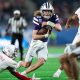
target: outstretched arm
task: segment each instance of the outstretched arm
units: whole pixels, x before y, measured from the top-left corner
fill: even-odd
[[[33,80],[30,78],[28,78],[23,75],[22,75],[18,72],[9,67],[7,68],[9,71],[9,72],[20,80]]]

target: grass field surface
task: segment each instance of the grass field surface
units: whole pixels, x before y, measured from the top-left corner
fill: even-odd
[[[60,77],[61,78],[53,78],[52,76],[55,71],[56,71],[59,66],[60,66],[59,61],[57,58],[48,58],[47,62],[41,67],[35,71],[28,74],[27,76],[30,77],[33,75],[34,72],[36,74],[36,78],[37,77],[41,78],[41,80],[67,80],[66,77],[66,76],[63,71],[62,73]],[[2,72],[0,75],[0,80],[19,80],[13,76],[6,70],[7,71]],[[22,67],[17,70],[20,72],[21,72],[26,69],[24,68],[22,68]],[[34,59],[33,62],[34,63],[38,60]]]
[[[55,57],[56,58],[48,58],[48,59],[44,65],[38,69],[32,72],[25,76],[32,77],[32,76],[35,72],[36,77],[42,78],[40,79],[43,80],[67,80],[67,76],[65,74],[63,70],[62,73],[60,77],[59,78],[55,78],[51,77],[53,76],[53,72],[54,74],[55,72],[59,67],[60,66],[59,59]],[[7,71],[2,71],[4,72],[0,73],[0,80],[19,80],[12,75],[6,70]],[[55,54],[53,53],[59,54],[63,53],[64,47],[49,47],[48,50],[49,50],[49,54]],[[27,69],[22,67],[17,70],[20,72],[21,72],[25,70],[25,69]],[[32,65],[33,64],[38,60],[35,58],[34,57],[33,61]],[[18,57],[16,61],[19,61],[19,59]],[[23,51],[26,53],[26,50]],[[79,65],[80,65],[80,64],[79,63]]]

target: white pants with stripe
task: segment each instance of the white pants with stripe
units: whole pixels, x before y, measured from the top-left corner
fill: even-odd
[[[38,58],[45,58],[43,59],[47,60],[48,51],[47,46],[47,42],[44,42],[40,40],[32,40],[30,46],[26,55],[25,61],[27,62],[31,62],[34,56],[37,55]]]

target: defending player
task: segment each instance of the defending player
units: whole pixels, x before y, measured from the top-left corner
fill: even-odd
[[[77,61],[77,57],[80,56],[80,41],[75,44],[71,44],[66,47],[64,51],[64,53],[67,53],[63,55],[62,55],[60,60],[61,64],[69,79],[70,80],[78,80],[78,70]]]
[[[17,54],[17,50],[15,46],[13,45],[9,45],[5,47],[4,47],[2,51],[1,53],[0,51],[0,72],[1,72],[7,69],[8,71],[9,69],[9,72],[20,80],[39,80],[35,78],[34,79],[32,78],[28,78],[22,75],[16,71],[17,64],[18,63],[13,60],[16,56]]]
[[[77,33],[72,43],[73,45],[78,42],[80,41],[80,8],[78,8],[75,13],[75,14],[70,17],[69,18],[67,21],[65,28],[68,29],[70,28],[70,24],[72,20],[78,20],[79,24],[78,32]],[[62,68],[63,69],[62,65],[54,74],[53,76],[55,77],[59,77],[61,73]]]
[[[34,28],[32,34],[32,40],[28,51],[24,62],[23,61],[19,62],[19,66],[30,67],[28,69],[22,72],[23,75],[27,74],[35,70],[41,66],[46,62],[48,53],[47,45],[48,37],[50,34],[49,34],[52,30],[54,28],[59,31],[61,31],[62,30],[61,25],[60,25],[58,16],[55,14],[53,6],[52,7],[51,3],[47,2],[45,3],[41,6],[40,11],[37,11],[34,16],[33,20]],[[37,34],[39,30],[40,30],[44,27],[48,29],[48,30],[46,34],[40,35],[42,34]],[[36,63],[32,65],[31,66],[32,60],[35,54],[37,55],[38,59],[37,63]]]

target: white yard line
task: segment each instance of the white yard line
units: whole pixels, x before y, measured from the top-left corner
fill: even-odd
[[[58,53],[49,53],[48,56],[48,58],[56,58],[64,54]],[[24,59],[26,55],[26,54],[25,52],[24,55]],[[19,58],[20,54],[20,52],[18,55]],[[35,54],[35,56],[36,56],[36,55]]]

